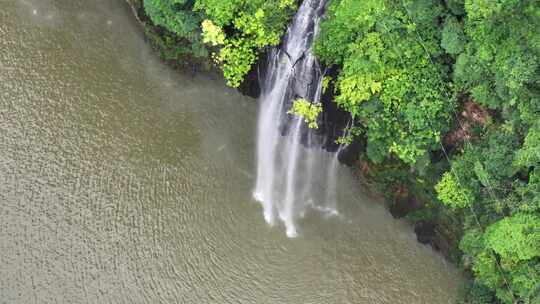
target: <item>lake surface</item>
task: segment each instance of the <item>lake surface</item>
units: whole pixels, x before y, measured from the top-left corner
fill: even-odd
[[[253,200],[255,131],[257,103],[225,87],[222,80],[212,75],[182,75],[161,64],[144,40],[126,5],[119,0],[3,0],[0,12],[0,303],[277,303],[282,304],[407,303],[454,303],[461,280],[458,272],[428,247],[417,243],[411,225],[392,219],[381,203],[365,196],[347,168],[340,168],[338,216],[329,217],[315,212],[308,213],[298,224],[299,237],[287,239],[282,226],[269,227],[263,219],[261,206]]]

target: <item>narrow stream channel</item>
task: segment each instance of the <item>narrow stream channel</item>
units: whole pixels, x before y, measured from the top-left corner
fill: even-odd
[[[262,208],[252,197],[255,174],[255,145],[257,102],[226,88],[222,80],[212,75],[182,75],[163,65],[146,43],[123,0],[9,0],[2,2],[0,13],[0,303],[271,303],[281,304],[454,303],[461,280],[458,272],[429,247],[418,244],[410,225],[392,218],[381,204],[363,194],[347,168],[339,168],[337,187],[340,215],[328,217],[318,213],[309,213],[297,221],[298,237],[289,239],[279,223],[271,227],[261,218]]]

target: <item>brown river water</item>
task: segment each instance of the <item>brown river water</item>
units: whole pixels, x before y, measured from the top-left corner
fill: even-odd
[[[145,41],[127,6],[120,0],[0,0],[2,7],[0,11],[0,303],[250,303],[273,304],[454,303],[462,280],[457,270],[429,247],[417,243],[411,225],[392,218],[379,202],[365,195],[347,168],[340,168],[339,197],[339,216],[329,217],[313,212],[298,222],[298,238],[288,239],[282,226],[269,227],[263,220],[261,206],[252,199],[254,180],[254,155],[257,103],[225,87],[222,80],[212,75],[183,75],[161,64]]]

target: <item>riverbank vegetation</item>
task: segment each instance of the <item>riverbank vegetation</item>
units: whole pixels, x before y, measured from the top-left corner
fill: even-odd
[[[261,49],[279,44],[287,23],[296,8],[296,2],[292,0],[237,0],[233,1],[211,0],[144,0],[143,4],[146,13],[153,23],[182,40],[176,47],[183,50],[186,55],[201,58],[210,56],[221,68],[228,85],[238,87],[253,65],[257,61]]]
[[[353,117],[356,138],[342,139],[342,142],[358,141],[364,143],[359,156],[362,172],[387,193],[403,193],[405,189],[416,205],[407,215],[411,220],[435,223],[435,230],[447,240],[447,252],[471,277],[463,303],[540,303],[540,2],[533,0],[331,0],[314,48],[316,55],[325,65],[335,67],[336,77],[324,79],[332,84],[335,102]],[[221,68],[228,84],[237,88],[265,49],[278,44],[298,3],[292,0],[143,0],[144,10],[154,27],[150,30],[170,58],[212,59]],[[291,111],[314,113],[305,101]],[[388,196],[396,204],[404,204],[397,196]]]
[[[326,64],[337,64],[343,67],[336,80],[336,102],[350,113],[364,130],[367,141],[364,157],[370,164],[375,178],[386,182],[385,187],[403,183],[414,190],[428,205],[415,215],[436,222],[450,221],[459,228],[460,263],[474,275],[468,301],[474,303],[515,303],[520,300],[526,303],[539,303],[540,261],[540,84],[540,3],[536,1],[497,0],[429,1],[334,0],[330,6],[315,51]]]

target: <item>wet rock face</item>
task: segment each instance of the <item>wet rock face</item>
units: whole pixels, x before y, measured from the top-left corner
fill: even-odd
[[[251,97],[257,99],[260,97],[261,91],[261,87],[259,82],[261,78],[260,77],[261,73],[263,72],[262,69],[266,64],[266,60],[262,60],[258,60],[260,61],[256,64],[252,65],[251,69],[245,77],[243,81],[238,88],[238,90],[242,95]],[[261,58],[265,58],[264,54]]]
[[[354,166],[359,158],[360,152],[362,149],[363,143],[359,140],[355,140],[355,141],[341,150],[338,156],[339,161],[343,164],[349,166]]]
[[[324,91],[321,97],[321,101],[323,108],[323,112],[321,120],[319,124],[326,138],[325,143],[325,149],[331,152],[337,151],[339,145],[335,142],[339,137],[343,136],[349,123],[351,122],[350,114],[338,107],[334,100],[334,82],[330,81],[327,88]],[[358,153],[351,153],[359,150],[348,148],[343,149],[340,158],[340,162],[347,164],[353,164],[358,157]],[[338,73],[338,69],[336,65],[325,69],[325,77],[336,78]]]

